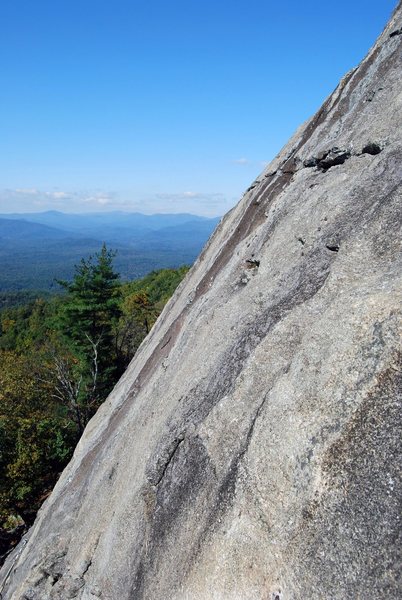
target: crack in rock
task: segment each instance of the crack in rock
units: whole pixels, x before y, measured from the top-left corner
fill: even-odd
[[[172,462],[179,448],[183,442],[185,438],[185,434],[181,432],[177,437],[173,439],[170,445],[160,457],[158,457],[157,463],[153,473],[148,474],[148,478],[151,484],[156,487],[160,484],[169,466]]]
[[[350,149],[342,149],[335,146],[332,149],[322,152],[316,156],[313,156],[305,160],[303,163],[304,168],[311,168],[315,167],[323,172],[327,171],[333,167],[344,163],[353,156],[360,156],[364,154],[377,155],[383,150],[383,144],[381,143],[371,141],[363,146],[362,151],[353,153]]]
[[[321,171],[325,172],[334,166],[340,165],[350,158],[352,154],[350,150],[342,149],[337,147],[333,147],[333,148],[320,154],[316,157],[314,156],[308,159],[303,163],[304,167],[309,168],[316,167]]]

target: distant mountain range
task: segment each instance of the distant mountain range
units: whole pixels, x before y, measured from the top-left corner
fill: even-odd
[[[144,275],[154,269],[173,267],[193,263],[219,221],[219,217],[211,219],[189,214],[159,214],[151,215],[117,212],[90,214],[68,214],[54,211],[40,213],[12,214],[0,214],[0,291],[12,291],[26,289],[53,289],[58,286],[54,282],[55,278],[70,279],[74,272],[74,267],[81,259],[97,252],[103,242],[117,251],[115,266],[124,279],[133,279]]]

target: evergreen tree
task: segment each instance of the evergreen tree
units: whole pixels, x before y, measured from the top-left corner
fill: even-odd
[[[77,424],[82,428],[111,390],[119,374],[119,366],[116,355],[115,330],[121,313],[120,306],[120,276],[113,269],[113,259],[116,253],[109,251],[104,243],[101,251],[87,259],[82,259],[77,268],[72,282],[58,281],[67,292],[61,319],[61,328],[65,338],[71,344],[73,352],[77,357],[79,367],[75,370],[80,382],[75,381],[74,385],[77,392],[77,401],[81,409],[81,423]]]

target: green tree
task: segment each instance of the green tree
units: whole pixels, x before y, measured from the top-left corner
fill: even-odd
[[[120,303],[120,275],[113,270],[113,259],[116,253],[109,251],[104,243],[101,251],[87,259],[82,259],[76,269],[72,282],[58,281],[67,293],[61,312],[60,325],[64,338],[71,345],[72,353],[77,357],[78,367],[73,369],[71,365],[63,371],[73,373],[76,379],[73,385],[77,393],[77,402],[80,407],[81,415],[80,429],[82,429],[112,388],[121,372],[121,368],[116,353],[115,333],[117,323],[121,314]],[[56,368],[61,366],[60,360]]]

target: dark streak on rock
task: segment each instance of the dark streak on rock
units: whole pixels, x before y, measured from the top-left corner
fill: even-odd
[[[186,439],[185,444],[177,446],[174,458],[168,464],[156,490],[155,504],[153,512],[149,518],[149,532],[146,549],[144,548],[136,570],[133,576],[130,597],[136,600],[144,600],[150,597],[149,592],[158,574],[160,562],[164,557],[170,557],[169,548],[176,543],[175,525],[177,521],[183,518],[183,513],[188,515],[188,521],[193,523],[194,536],[197,540],[197,526],[203,516],[194,514],[200,496],[207,496],[212,482],[216,479],[214,467],[202,442],[198,436]],[[182,562],[176,565],[174,570],[177,574],[185,571],[189,558],[190,549],[186,549]]]
[[[171,341],[171,337],[169,337],[165,343],[160,347],[161,350],[165,348],[170,342]]]
[[[340,429],[339,434],[324,455],[321,464],[323,492],[303,509],[301,526],[304,534],[298,537],[298,554],[304,558],[292,563],[293,572],[297,578],[301,597],[306,597],[312,588],[318,589],[325,580],[326,597],[359,598],[367,597],[367,590],[373,589],[377,598],[400,598],[400,584],[397,566],[400,559],[401,527],[390,527],[390,523],[398,522],[402,500],[401,444],[402,426],[400,415],[400,404],[402,400],[402,356],[395,354],[393,363],[376,377],[370,391],[347,423]],[[344,576],[353,564],[353,577]],[[370,547],[370,553],[355,550]],[[317,556],[324,556],[324,560],[317,561]],[[293,549],[289,547],[288,551],[291,558]]]

